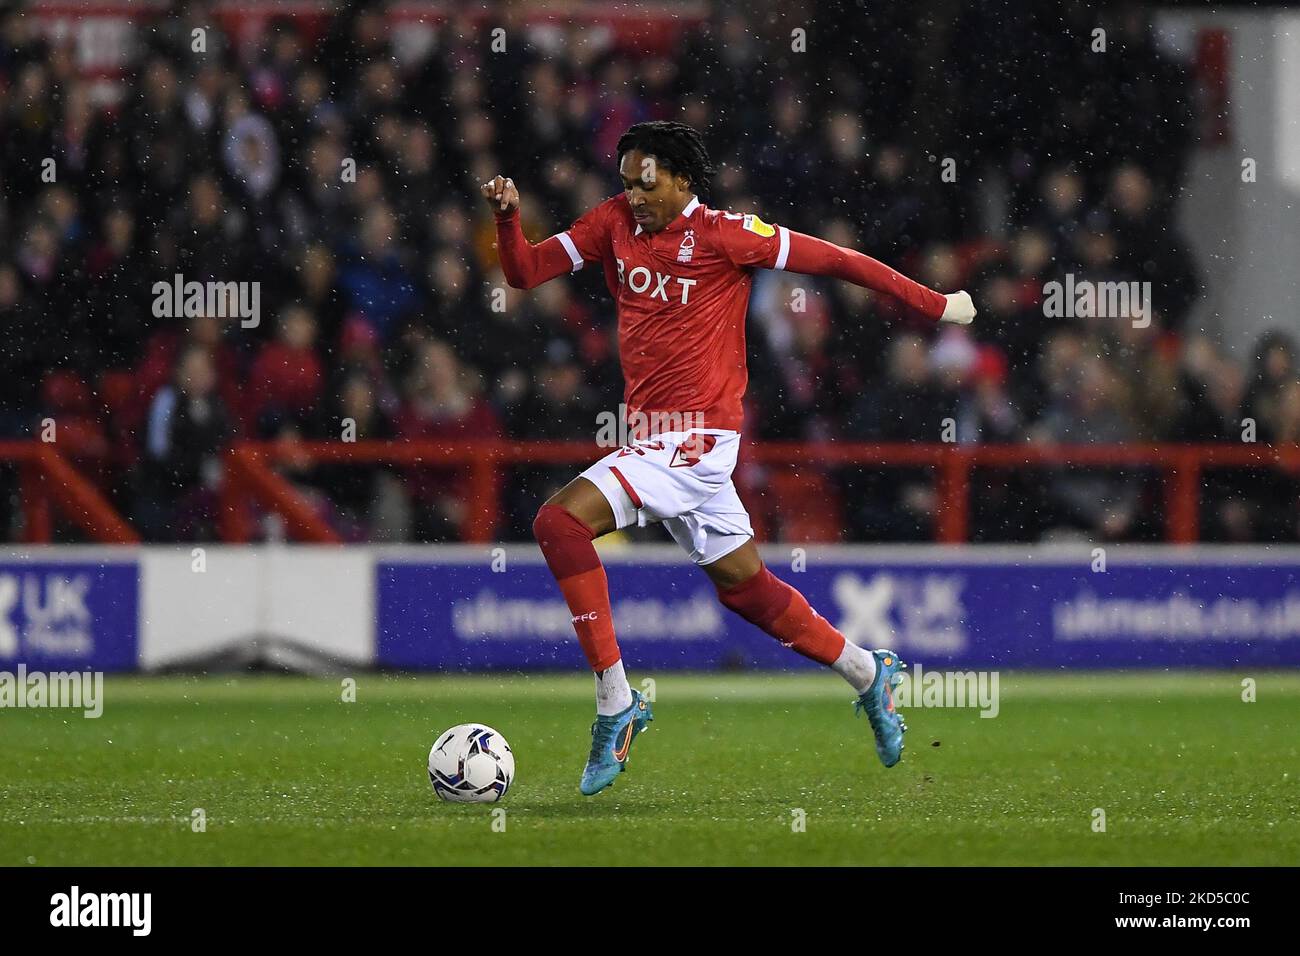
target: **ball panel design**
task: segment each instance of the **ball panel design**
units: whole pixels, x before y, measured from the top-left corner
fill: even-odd
[[[453,802],[494,802],[504,796],[513,779],[515,768],[513,753],[502,735],[492,728],[482,724],[462,724],[448,730],[437,738],[429,754],[428,773],[434,793],[441,799]]]

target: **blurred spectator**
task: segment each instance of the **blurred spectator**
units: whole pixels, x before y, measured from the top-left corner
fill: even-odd
[[[243,190],[248,199],[259,205],[268,199],[278,180],[280,169],[279,146],[273,126],[265,117],[249,109],[245,96],[240,92],[232,92],[228,97],[226,105],[226,131],[223,147],[223,158],[228,174]]]
[[[402,314],[418,304],[415,286],[403,260],[395,216],[387,206],[381,205],[366,213],[361,223],[360,243],[344,240],[340,284],[349,295],[352,306],[364,313],[383,338],[387,338]]]
[[[262,347],[249,372],[247,414],[263,433],[268,429],[270,420],[290,419],[303,426],[311,421],[323,401],[324,375],[322,364],[315,350],[316,326],[313,316],[301,304],[293,304],[280,315],[276,339]]]
[[[1219,353],[1209,338],[1199,334],[1187,338],[1182,352],[1179,372],[1182,401],[1178,404],[1179,416],[1169,433],[1170,439],[1189,442],[1235,441],[1241,438],[1241,412],[1245,391],[1245,376],[1239,366]]]
[[[138,399],[146,407],[151,403],[157,391],[172,378],[179,354],[192,345],[206,350],[216,370],[217,388],[235,431],[243,431],[245,395],[239,357],[226,338],[226,320],[205,314],[189,319],[183,327],[172,324],[163,325],[151,336],[144,349],[144,356],[137,368]]]
[[[459,440],[490,439],[498,436],[500,430],[496,413],[479,397],[472,375],[464,370],[449,346],[441,341],[432,340],[424,343],[416,366],[410,374],[405,400],[395,423],[398,438]],[[473,485],[473,476],[468,466],[422,464],[406,469],[407,484],[412,497],[414,538],[421,542],[456,540],[467,516],[465,502]]]
[[[781,273],[770,273],[755,284],[750,316],[762,338],[749,351],[757,352],[751,372],[751,401],[759,406],[764,438],[784,440],[817,440],[829,438],[835,431],[830,410],[835,407],[835,396],[842,393],[844,383],[827,343],[832,330],[829,309],[810,278]]]
[[[1135,429],[1122,413],[1125,403],[1122,386],[1115,373],[1100,357],[1085,356],[1069,370],[1056,399],[1030,434],[1039,442],[1065,444],[1120,443],[1135,439]],[[1057,468],[1049,484],[1050,502],[1055,511],[1049,523],[1094,534],[1106,540],[1121,538],[1133,528],[1139,503],[1139,486],[1131,476],[1074,467]]]
[[[378,500],[381,494],[394,494],[392,486],[383,480],[391,474],[385,464],[361,461],[322,464],[312,472],[311,483],[332,500],[337,512],[336,523],[341,526],[346,540],[363,541],[380,537]],[[341,384],[333,412],[323,424],[321,437],[330,440],[367,441],[386,441],[395,438],[394,425],[380,406],[374,385],[367,373],[358,369],[347,374]]]
[[[1251,379],[1241,410],[1243,420],[1252,420],[1256,428],[1256,440],[1263,442],[1276,441],[1284,415],[1281,404],[1285,391],[1297,378],[1295,343],[1291,336],[1279,331],[1264,335],[1259,342]]]
[[[929,355],[924,340],[916,334],[900,334],[891,343],[887,378],[853,404],[845,431],[851,439],[876,442],[935,442],[943,438],[944,420],[950,410],[949,402],[931,375]],[[900,467],[878,471],[847,469],[843,481],[847,515],[853,536],[860,539],[918,541],[932,538],[932,524],[937,502],[932,479],[924,468]]]
[[[1174,231],[1168,228],[1170,214],[1158,209],[1156,188],[1150,177],[1135,163],[1125,163],[1114,171],[1110,188],[1113,228],[1117,241],[1117,258],[1123,271],[1136,280],[1158,283],[1160,291],[1159,307],[1171,329],[1181,330],[1187,313],[1198,293],[1198,279],[1192,257]]]
[[[216,488],[220,478],[220,456],[231,434],[230,418],[217,390],[217,368],[208,349],[198,344],[189,344],[179,353],[172,382],[159,389],[150,403],[135,519],[146,539],[168,541],[211,540],[215,534]]]

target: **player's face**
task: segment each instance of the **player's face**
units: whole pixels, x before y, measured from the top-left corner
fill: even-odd
[[[659,166],[655,157],[632,149],[622,157],[619,170],[626,195],[638,224],[647,232],[656,232],[672,222],[690,200],[691,192],[687,180]]]

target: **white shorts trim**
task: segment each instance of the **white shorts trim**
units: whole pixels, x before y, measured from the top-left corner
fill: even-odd
[[[609,504],[619,530],[635,525],[645,525],[638,518],[638,513],[628,494],[610,468],[597,471],[590,468],[580,474],[596,485]]]

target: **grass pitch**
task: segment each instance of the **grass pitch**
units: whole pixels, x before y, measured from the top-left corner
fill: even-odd
[[[1234,673],[1002,675],[1000,715],[988,720],[972,709],[908,709],[908,746],[902,764],[888,771],[877,763],[866,719],[854,720],[845,688],[831,675],[659,675],[655,723],[635,744],[628,772],[594,799],[580,796],[576,785],[589,743],[593,690],[588,676],[426,677],[361,675],[355,703],[342,703],[339,680],[279,677],[109,678],[100,720],[61,710],[0,710],[0,865],[113,865],[860,864],[1294,865],[1300,861],[1300,673],[1256,674],[1258,701],[1241,701],[1241,676]],[[503,731],[517,756],[517,777],[503,804],[465,806],[436,802],[428,784],[424,761],[437,732],[472,719]],[[206,832],[193,832],[196,808],[206,815]],[[1097,807],[1105,811],[1105,832],[1094,831]],[[805,832],[795,832],[796,810],[805,814]]]

